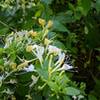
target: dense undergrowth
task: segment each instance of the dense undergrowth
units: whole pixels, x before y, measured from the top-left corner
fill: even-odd
[[[0,100],[10,100],[8,99],[16,100],[14,99],[21,100],[45,100],[43,99],[50,100],[57,100],[55,99],[64,100],[100,100],[100,78],[99,80],[100,72],[100,14],[100,0],[5,0],[1,0],[0,3]]]

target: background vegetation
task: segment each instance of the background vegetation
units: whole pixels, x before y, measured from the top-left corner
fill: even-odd
[[[55,37],[54,42],[53,44],[60,48],[64,49],[62,50],[67,50],[67,53],[70,54],[70,57],[72,61],[72,65],[76,67],[77,67],[78,73],[74,72],[70,75],[68,75],[73,77],[69,78],[73,81],[75,81],[78,86],[82,81],[86,86],[85,91],[87,100],[99,100],[100,98],[100,78],[99,80],[100,72],[100,0],[4,0],[6,1],[2,0],[0,2],[0,44],[1,48],[4,46],[5,42],[5,37],[13,31],[14,32],[20,31],[22,30],[26,30],[28,31],[33,29],[35,31],[41,31],[41,27],[38,23],[38,18],[43,18],[47,23],[50,19],[51,20],[53,21],[53,25],[51,29],[50,28],[49,36],[54,37]],[[0,55],[2,54],[2,50],[0,48]],[[2,60],[0,60],[0,64],[2,65]],[[2,74],[1,70],[0,74]],[[23,90],[19,90],[17,91],[21,91]]]

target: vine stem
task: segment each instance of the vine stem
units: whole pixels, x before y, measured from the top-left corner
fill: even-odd
[[[16,30],[5,23],[0,20],[0,23],[6,27],[7,27],[13,31],[16,32]]]

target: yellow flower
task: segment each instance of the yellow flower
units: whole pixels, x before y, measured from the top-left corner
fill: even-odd
[[[25,61],[17,66],[18,70],[20,70],[25,67],[28,66],[29,61],[26,61],[25,59]]]
[[[47,45],[48,45],[52,42],[48,39],[46,37],[44,40],[44,44]]]
[[[44,26],[46,23],[47,22],[43,19],[39,18],[38,21],[41,26],[44,27]]]
[[[37,32],[32,30],[31,31],[30,30],[28,34],[33,37],[37,36]]]
[[[33,50],[33,46],[32,45],[28,45],[26,48],[27,53],[28,52],[31,52]]]
[[[53,25],[53,21],[49,20],[47,26],[47,28],[51,28]]]

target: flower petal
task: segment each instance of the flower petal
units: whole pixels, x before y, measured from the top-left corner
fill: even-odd
[[[24,68],[25,71],[30,72],[35,71],[34,66],[35,65],[30,64],[32,65],[30,65],[26,68]]]

